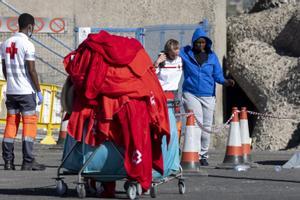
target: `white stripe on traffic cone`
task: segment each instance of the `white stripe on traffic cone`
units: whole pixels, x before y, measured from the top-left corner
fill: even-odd
[[[199,169],[199,160],[198,149],[196,141],[195,122],[195,117],[193,113],[187,117],[186,126],[186,131],[184,139],[184,143],[182,152],[181,165],[184,171],[198,171]]]
[[[66,120],[64,119],[66,114],[67,113],[64,113],[61,123],[60,129],[59,136],[57,143],[59,144],[63,143],[65,139],[67,134],[67,130],[68,122],[70,120]]]
[[[233,107],[232,110],[233,118],[230,124],[229,138],[228,139],[225,157],[223,163],[217,167],[220,168],[233,168],[237,165],[242,163],[243,162],[242,155],[241,137],[240,132],[240,127],[239,122],[238,111],[237,107]]]

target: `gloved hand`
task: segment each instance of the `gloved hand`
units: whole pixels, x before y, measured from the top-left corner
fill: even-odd
[[[38,105],[41,105],[43,102],[43,96],[41,91],[40,90],[37,94],[39,100],[38,101]]]

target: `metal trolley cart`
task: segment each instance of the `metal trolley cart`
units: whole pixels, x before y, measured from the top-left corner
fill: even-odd
[[[125,180],[124,187],[125,190],[129,199],[134,199],[143,193],[140,185],[137,181],[126,180],[127,175],[124,166],[124,160],[123,149],[118,147],[112,141],[107,141],[97,147],[92,147],[81,142],[78,142],[69,136],[66,137],[64,148],[63,159],[57,171],[56,184],[56,190],[58,195],[62,196],[66,194],[68,189],[67,185],[63,180],[64,176],[73,175],[77,176],[76,188],[78,197],[82,198],[86,197],[87,190],[91,190],[89,180],[93,180],[97,183],[106,182],[110,182],[120,180]],[[173,108],[169,108],[169,115],[171,127],[171,139],[167,148],[166,139],[163,139],[162,148],[164,163],[164,176],[153,170],[153,179],[150,191],[150,196],[154,199],[157,195],[157,189],[159,185],[163,184],[175,179],[178,181],[179,194],[185,194],[185,184],[179,159],[179,151],[178,136],[175,117]]]

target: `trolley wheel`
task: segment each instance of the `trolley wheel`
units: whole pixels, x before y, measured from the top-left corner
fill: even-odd
[[[152,185],[150,189],[150,195],[152,198],[156,198],[157,194],[157,186],[156,185]]]
[[[79,183],[76,187],[78,197],[81,198],[85,198],[86,196],[86,192],[85,185],[81,183]]]
[[[184,181],[180,180],[179,179],[178,186],[179,192],[180,194],[184,194],[186,190]]]
[[[140,196],[142,195],[142,189],[141,184],[137,183],[136,185],[137,191],[137,195]]]
[[[134,200],[136,198],[137,194],[137,189],[135,185],[133,184],[129,184],[129,186],[126,192],[127,192],[127,195],[129,199]]]
[[[66,194],[68,189],[68,187],[66,183],[62,180],[57,180],[56,183],[56,191],[59,196],[62,196]]]

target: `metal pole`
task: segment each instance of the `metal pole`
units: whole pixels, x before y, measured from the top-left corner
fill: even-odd
[[[4,0],[0,0],[1,4],[2,3],[15,12],[20,15],[21,13],[14,8],[14,7],[9,4]]]
[[[56,52],[50,48],[48,47],[33,36],[31,38],[32,40],[40,45],[45,48],[52,53],[59,57],[63,59],[65,57],[61,55]]]
[[[40,57],[36,56],[36,58],[40,60],[42,62],[47,65],[54,70],[66,76],[68,75],[63,71],[62,71],[59,69],[55,67],[46,61],[44,60]]]
[[[165,31],[161,31],[160,34],[160,50],[161,52],[164,48],[165,36]]]
[[[67,49],[71,51],[75,50],[74,49],[68,46],[60,40],[51,34],[49,33],[46,34],[61,45]]]
[[[37,43],[51,52],[57,56],[63,59],[64,57],[48,47],[44,44],[38,40],[34,37],[30,38],[35,42]],[[49,66],[51,68],[66,76],[67,76],[67,74],[55,67],[49,63],[45,61],[40,57],[36,56],[37,58],[45,64]],[[10,9],[12,10],[19,15],[21,14],[20,12],[11,5],[4,0],[0,0],[1,4],[2,3]],[[48,36],[49,36],[53,39],[57,41],[58,43],[62,45],[66,48],[70,50],[73,50],[67,46],[62,42],[50,34],[48,32]]]

